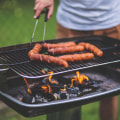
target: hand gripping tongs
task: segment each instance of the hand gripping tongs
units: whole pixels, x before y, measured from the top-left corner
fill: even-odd
[[[41,12],[44,13],[45,13],[45,17],[44,22],[45,22],[44,27],[43,40],[44,43],[45,41],[44,42],[45,37],[46,25],[47,19],[48,21],[47,17],[48,13],[48,9],[46,7],[46,11]],[[35,25],[32,36],[31,42],[32,44],[34,36],[37,26],[38,22],[40,15],[39,15],[36,21]]]

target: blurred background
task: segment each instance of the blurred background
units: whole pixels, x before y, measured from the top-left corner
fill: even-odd
[[[36,20],[33,18],[34,14],[33,10],[34,6],[34,0],[0,0],[0,47],[8,46],[13,45],[27,43],[29,43],[31,40],[32,35],[34,27]],[[26,118],[16,112],[7,106],[2,102],[0,100],[0,120],[42,120],[46,120],[46,115],[42,115],[37,117],[30,118]],[[82,120],[99,120],[99,102],[95,102],[87,105],[82,106]],[[54,7],[54,13],[50,20],[47,23],[45,40],[46,38],[46,40],[55,39],[56,33],[56,13],[59,2],[59,0],[55,0]],[[44,13],[40,18],[38,24],[35,34],[34,39],[34,41],[40,41],[43,39],[44,23]],[[120,110],[118,113],[118,119],[116,120],[120,120]],[[119,103],[119,107],[120,109],[120,105]],[[120,101],[120,96],[119,99]]]

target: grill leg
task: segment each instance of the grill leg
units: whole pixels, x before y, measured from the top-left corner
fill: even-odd
[[[47,120],[81,120],[81,107],[80,106],[75,108],[74,108],[61,111],[49,114],[47,114]]]

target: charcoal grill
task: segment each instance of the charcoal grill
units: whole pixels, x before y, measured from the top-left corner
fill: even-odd
[[[46,42],[55,43],[71,41],[75,41],[76,43],[84,41],[91,43],[99,47],[99,48],[103,50],[104,54],[104,56],[100,58],[96,57],[92,60],[81,63],[79,62],[74,63],[70,63],[69,62],[70,66],[67,70],[63,67],[47,64],[46,63],[32,62],[29,59],[27,55],[28,52],[32,47],[35,43],[34,42],[30,48],[30,44],[26,44],[0,48],[1,67],[0,78],[1,78],[0,83],[0,96],[1,100],[14,109],[18,112],[27,117],[37,116],[43,114],[45,114],[66,109],[75,107],[79,105],[83,105],[86,104],[103,99],[104,98],[114,96],[119,94],[120,90],[120,82],[119,80],[120,76],[119,71],[116,71],[108,67],[108,65],[112,65],[116,64],[120,62],[120,58],[119,54],[118,54],[120,50],[119,45],[120,47],[120,41],[116,39],[106,37],[102,36],[90,36],[86,37],[78,37],[53,40],[46,41]],[[33,81],[40,81],[44,78],[49,76],[48,75],[44,75],[41,71],[43,69],[48,71],[54,71],[53,76],[57,77],[57,78],[61,77],[62,80],[66,79],[66,77],[70,75],[75,74],[76,71],[81,71],[79,72],[85,74],[92,79],[97,80],[103,80],[104,82],[101,87],[104,89],[92,92],[91,92],[87,94],[83,94],[82,96],[73,98],[54,101],[52,101],[44,103],[38,103],[34,104],[26,103],[20,101],[19,98],[28,94],[26,91],[26,87],[25,83],[23,79],[23,76]],[[46,53],[46,51],[42,51],[42,53]],[[15,91],[15,94],[14,92],[10,91]]]

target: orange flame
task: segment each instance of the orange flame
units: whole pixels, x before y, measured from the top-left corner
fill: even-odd
[[[75,83],[84,84],[84,80],[90,81],[89,80],[89,78],[88,77],[84,75],[79,73],[79,71],[76,71],[76,76],[73,76],[73,79],[71,81],[71,86],[69,87],[73,87],[73,83],[75,80]]]
[[[48,75],[49,73],[50,74],[48,78],[49,78],[49,82],[53,84],[57,84],[59,83],[55,80],[52,80],[52,77],[53,71],[49,71],[51,72],[47,72]],[[46,73],[44,70],[42,70],[42,73],[45,74],[46,74]]]
[[[52,94],[52,90],[50,86],[50,85],[47,84],[47,85],[48,86],[44,85],[40,87],[44,90],[45,93],[49,92],[48,93]]]
[[[52,80],[52,77],[53,71],[49,72],[46,74],[50,74],[48,78],[49,78],[49,82],[53,84],[57,84],[59,83],[55,80]]]
[[[28,93],[32,94],[32,92],[29,88],[29,84],[27,80],[25,80],[27,79],[23,77],[24,80],[26,84],[28,91]]]
[[[46,73],[43,69],[42,72],[43,74],[47,74]]]

